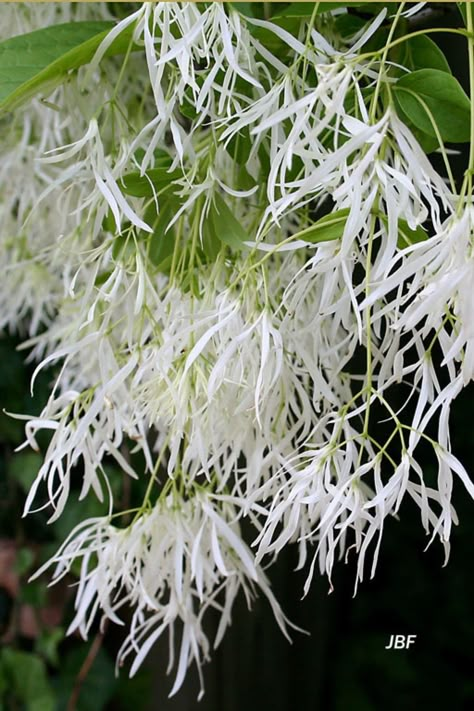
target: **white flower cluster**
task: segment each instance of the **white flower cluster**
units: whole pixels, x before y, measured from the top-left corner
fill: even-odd
[[[278,24],[242,16],[229,5],[149,2],[118,23],[103,43],[89,68],[52,97],[59,109],[37,103],[18,114],[2,142],[0,247],[5,267],[0,291],[2,327],[27,322],[30,347],[41,368],[56,363],[57,377],[42,414],[26,421],[26,444],[38,449],[37,432],[51,432],[44,461],[26,503],[26,511],[47,507],[52,520],[61,515],[69,496],[95,495],[110,502],[110,515],[80,523],[52,560],[55,580],[67,574],[75,560],[82,560],[73,628],[86,635],[98,614],[121,625],[120,609],[132,608],[132,622],[118,661],[135,654],[132,673],[165,630],[170,634],[170,669],[174,664],[174,634],[182,634],[173,694],[181,686],[189,663],[208,659],[210,645],[201,623],[210,607],[220,614],[216,645],[229,623],[234,596],[242,588],[249,602],[259,590],[267,597],[283,630],[288,626],[263,571],[288,543],[299,545],[301,567],[308,563],[307,591],[316,565],[330,577],[335,559],[350,551],[357,556],[357,582],[363,579],[367,555],[374,575],[385,520],[398,512],[406,495],[418,505],[425,531],[448,547],[451,524],[456,521],[450,494],[457,477],[474,497],[474,485],[450,449],[449,410],[454,397],[474,376],[474,211],[469,199],[461,203],[387,100],[391,81],[385,56],[361,51],[386,18],[385,10],[352,39],[330,44],[321,32],[335,19],[332,14],[303,23],[297,37]],[[122,519],[106,469],[113,460],[145,498]],[[132,29],[133,50],[121,61],[103,59],[118,35]],[[432,446],[438,474],[429,482],[417,458],[420,444]],[[255,533],[247,543],[242,538],[242,522]],[[281,52],[269,50],[268,35],[280,44]]]
[[[184,503],[179,492],[174,491],[161,499],[154,507],[138,516],[128,528],[118,529],[107,519],[90,519],[80,524],[71,534],[52,561],[56,564],[54,579],[59,580],[68,573],[74,561],[81,560],[81,576],[76,601],[76,615],[69,628],[70,633],[77,629],[86,637],[99,609],[104,611],[108,619],[119,625],[125,624],[117,612],[126,605],[133,607],[133,614],[129,632],[119,652],[117,662],[120,666],[129,654],[136,654],[130,673],[133,675],[154,643],[166,630],[170,638],[170,666],[174,660],[174,640],[182,626],[177,674],[171,696],[181,687],[190,659],[194,660],[200,672],[202,662],[209,658],[210,644],[202,624],[208,607],[214,609],[220,616],[214,643],[218,644],[231,620],[232,605],[239,591],[243,591],[249,604],[255,595],[255,587],[265,594],[274,610],[276,619],[285,634],[287,621],[282,614],[260,566],[256,564],[251,551],[242,540],[238,520],[239,514],[231,504],[200,491]]]

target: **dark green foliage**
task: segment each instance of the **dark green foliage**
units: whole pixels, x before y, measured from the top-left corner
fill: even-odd
[[[470,101],[456,78],[446,72],[435,69],[420,69],[404,76],[398,80],[393,91],[403,117],[407,117],[417,128],[431,136],[436,137],[438,131],[444,141],[461,143],[470,141]]]

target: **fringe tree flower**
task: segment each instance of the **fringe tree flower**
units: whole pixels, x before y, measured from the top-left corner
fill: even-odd
[[[130,525],[124,528],[115,527],[109,518],[90,519],[79,524],[47,565],[55,565],[53,580],[58,581],[69,572],[74,561],[81,559],[81,581],[77,589],[75,604],[76,614],[68,631],[77,629],[86,637],[98,611],[106,618],[120,625],[124,624],[119,615],[125,605],[133,607],[133,615],[129,632],[118,654],[119,666],[130,654],[135,656],[131,669],[132,676],[154,643],[167,631],[170,642],[170,671],[177,663],[176,678],[170,695],[174,695],[182,685],[188,667],[192,661],[198,667],[202,695],[204,691],[201,664],[209,658],[210,642],[203,628],[203,619],[210,608],[220,616],[213,647],[218,645],[230,621],[233,603],[239,591],[243,590],[249,607],[257,589],[267,597],[282,631],[286,634],[287,621],[273,595],[263,570],[254,562],[252,553],[241,539],[237,513],[229,503],[221,504],[211,496],[198,490],[192,497],[184,501],[176,491],[161,497],[155,506],[138,514]],[[176,663],[174,656],[174,639],[181,633],[179,657]]]
[[[127,609],[132,619],[117,664],[133,656],[132,674],[166,630],[170,639],[170,667],[177,670],[172,694],[178,690],[192,661],[200,671],[212,648],[202,623],[212,609],[219,617],[216,646],[230,621],[233,602],[241,589],[249,603],[259,591],[267,598],[283,631],[289,628],[264,572],[288,544],[299,546],[299,568],[307,568],[306,593],[316,567],[331,580],[335,559],[356,557],[356,584],[375,572],[387,517],[398,516],[407,497],[417,504],[426,534],[440,538],[448,555],[451,526],[458,521],[450,499],[457,478],[474,497],[474,486],[450,445],[449,414],[453,400],[474,374],[471,169],[458,196],[443,143],[446,126],[434,124],[447,175],[437,172],[422,147],[430,136],[419,127],[421,112],[404,114],[403,87],[414,66],[403,67],[397,49],[407,38],[398,33],[400,18],[418,10],[400,4],[393,18],[384,10],[356,31],[342,32],[344,8],[328,12],[321,2],[290,31],[284,19],[243,16],[232,5],[158,2],[124,10],[110,32],[97,38],[96,56],[48,97],[16,112],[2,137],[0,250],[6,275],[0,287],[1,328],[25,328],[36,368],[32,381],[47,365],[54,368],[50,396],[39,416],[25,417],[26,445],[39,451],[40,433],[48,435],[43,461],[26,501],[25,512],[44,508],[53,522],[65,512],[70,496],[106,500],[108,515],[80,522],[50,562],[54,581],[73,573],[73,561],[81,561],[72,629],[87,637],[97,616],[123,626]],[[46,20],[89,17],[87,9],[30,10]],[[117,469],[142,504],[123,503],[117,492]],[[428,443],[434,456],[435,481],[426,476],[420,458]],[[470,102],[452,82],[449,96],[458,96],[461,114]],[[99,7],[90,17],[108,17],[109,10]],[[21,24],[28,11],[15,10]]]

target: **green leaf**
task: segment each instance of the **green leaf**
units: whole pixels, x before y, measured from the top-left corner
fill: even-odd
[[[398,219],[398,237],[397,244],[398,248],[403,249],[414,244],[424,241],[428,239],[428,235],[424,228],[418,225],[415,229],[410,228],[407,222],[402,219]],[[388,219],[386,215],[382,213],[377,215],[386,227],[388,224]]]
[[[167,229],[170,222],[181,204],[180,198],[172,192],[172,186],[167,183],[164,190],[161,185],[160,210],[158,214],[154,199],[146,208],[143,219],[151,228],[153,232],[138,231],[137,238],[144,241],[147,246],[147,257],[152,265],[162,272],[168,274],[170,269],[176,236],[174,225]],[[126,261],[135,257],[136,247],[134,240],[127,234],[121,234],[114,237],[112,249],[112,256],[115,261],[119,259]],[[137,182],[129,181],[127,186],[134,190],[135,196],[144,197],[146,189],[151,190],[150,183],[140,185],[137,178]],[[160,188],[159,182],[155,179],[155,189],[157,192]],[[133,181],[137,177],[133,174]],[[154,172],[149,170],[148,175]]]
[[[272,16],[272,21],[277,19],[286,18],[298,18],[311,17],[313,11],[315,7],[315,2],[290,2],[288,6],[275,12]],[[339,6],[339,3],[324,3],[330,6],[327,10],[332,9],[332,6]]]
[[[211,207],[209,214],[216,235],[222,242],[235,250],[240,250],[244,246],[244,242],[250,240],[248,235],[227,205],[224,200],[219,194],[215,194],[214,199],[214,203]]]
[[[25,711],[54,711],[55,706],[52,690],[49,684],[45,665],[42,659],[34,654],[7,648],[3,648],[2,653],[2,660],[7,676],[16,695],[25,705]]]
[[[287,43],[280,39],[276,34],[265,27],[250,25],[249,30],[252,36],[257,40],[268,50],[277,56],[283,62],[290,54],[291,50]],[[286,23],[284,28],[291,32],[291,29]],[[299,25],[298,19],[295,24]]]
[[[215,230],[213,220],[209,218],[210,219],[205,220],[203,224],[202,247],[201,245],[203,260],[207,263],[214,263],[217,257],[222,248],[222,243]]]
[[[236,10],[241,14],[245,16],[254,17],[253,7],[252,6],[252,2],[230,2],[229,4],[232,8]]]
[[[231,140],[225,146],[227,152],[237,164],[242,166],[246,164],[250,155],[252,147],[252,139],[251,139],[248,127],[244,127],[241,132],[233,136]]]
[[[336,211],[324,216],[308,227],[301,231],[293,235],[294,239],[300,239],[312,243],[316,243],[341,239],[343,234],[346,221],[350,211],[349,207]]]
[[[167,272],[171,262],[171,258],[174,250],[176,235],[174,226],[167,229],[169,223],[177,210],[177,207],[173,200],[169,200],[163,204],[159,214],[154,217],[149,223],[153,227],[153,232],[147,235],[148,241],[148,250],[147,254],[150,261],[153,265],[161,271]],[[155,209],[154,204],[150,208]]]
[[[404,219],[398,219],[398,232],[399,234],[397,243],[398,247],[402,249],[408,246],[424,241],[428,239],[428,234],[421,226],[417,226],[416,229],[412,229]]]
[[[429,37],[425,35],[419,35],[409,39],[404,43],[405,55],[402,60],[402,64],[415,71],[425,69],[434,69],[451,74],[451,70],[448,62],[444,54],[435,42]]]
[[[60,662],[59,658],[58,649],[59,644],[63,641],[65,632],[63,628],[59,627],[53,627],[55,628],[43,630],[36,640],[35,645],[35,651],[50,664],[54,666],[58,666]]]
[[[304,17],[311,17],[317,3],[317,15],[336,9],[348,7],[348,2],[291,2],[288,6],[272,15],[272,20],[281,18]],[[350,7],[358,7],[363,5],[366,3],[360,2],[350,2]]]
[[[119,182],[119,185],[125,194],[137,197],[153,197],[155,193],[169,186],[171,182],[182,177],[182,171],[176,170],[169,172],[169,166],[172,162],[169,158],[169,165],[155,168],[148,170],[145,175],[140,175],[139,171],[125,174]]]
[[[88,22],[59,24],[7,39],[0,44],[0,113],[12,110],[29,99],[41,90],[51,90],[63,81],[70,71],[90,62],[103,39],[114,26],[112,22]],[[127,51],[131,41],[133,28],[129,27],[117,37],[104,55],[109,56]]]
[[[466,3],[464,2],[457,2],[456,4],[464,22],[465,26],[467,26],[467,14]]]
[[[457,143],[470,141],[470,101],[458,81],[452,76],[443,71],[432,69],[422,69],[404,76],[394,85],[393,89],[402,118],[406,117],[411,120],[416,127],[431,136],[436,136],[436,132],[433,126],[434,121],[444,141]]]
[[[352,7],[357,5],[360,9],[361,14],[366,15],[370,15],[377,16],[381,11],[386,10],[389,17],[397,12],[399,3],[395,2],[384,3],[376,2],[369,0],[368,2],[358,3],[353,3],[349,0],[349,2],[344,3],[344,7]]]
[[[186,93],[182,101],[179,106],[179,111],[180,109],[181,114],[192,121],[194,121],[199,117],[199,112],[197,111],[193,101],[189,98]]]
[[[419,129],[408,119],[406,119],[406,124],[413,134],[423,150],[427,155],[435,151],[440,147],[439,142],[437,138],[427,134]]]
[[[117,230],[116,222],[111,209],[109,208],[102,222],[101,226],[102,230],[111,234],[114,235],[116,234]],[[105,282],[106,278],[101,281],[101,276],[99,275],[96,279],[96,285],[100,285]]]
[[[339,14],[335,19],[335,27],[339,35],[344,38],[349,38],[361,30],[368,23],[364,19],[348,13]]]
[[[29,605],[36,609],[43,608],[47,602],[47,589],[41,581],[34,581],[21,587],[18,594],[18,601],[26,605]]]

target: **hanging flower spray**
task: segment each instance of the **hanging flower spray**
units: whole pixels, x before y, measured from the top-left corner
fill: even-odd
[[[448,557],[451,526],[458,521],[451,500],[453,486],[462,485],[474,497],[474,484],[450,448],[449,415],[452,402],[474,376],[474,209],[471,196],[474,165],[474,113],[469,100],[429,35],[409,28],[423,4],[398,3],[379,12],[351,13],[346,2],[274,5],[256,3],[242,10],[238,3],[147,3],[116,20],[98,3],[50,18],[51,8],[11,8],[19,35],[0,46],[13,53],[33,21],[40,30],[28,36],[31,47],[43,31],[62,39],[62,52],[2,88],[0,108],[9,121],[2,138],[0,247],[4,272],[0,287],[1,327],[27,329],[26,347],[38,364],[32,381],[45,366],[54,365],[56,377],[41,415],[25,417],[26,446],[38,450],[42,432],[48,435],[43,462],[26,500],[25,515],[46,508],[52,522],[62,515],[69,497],[96,497],[107,504],[106,514],[80,522],[47,565],[54,581],[79,570],[74,617],[70,627],[86,637],[97,616],[120,625],[131,608],[131,622],[118,656],[119,666],[130,657],[132,675],[157,640],[167,633],[177,692],[192,661],[200,668],[226,630],[237,594],[266,596],[285,635],[292,629],[270,588],[271,566],[286,545],[297,545],[308,591],[316,568],[330,579],[335,561],[348,556],[357,559],[356,584],[375,573],[386,518],[397,514],[405,498],[415,503],[430,542],[439,537]],[[471,153],[462,185],[455,185],[446,143],[470,141]],[[473,7],[466,2],[466,28],[456,30],[468,47],[471,92],[474,96]],[[121,470],[142,501],[123,506],[108,464]],[[209,640],[202,624],[210,608],[220,619],[215,640]],[[428,482],[420,459],[430,448],[437,474]],[[444,167],[439,173],[427,156],[436,150]]]

